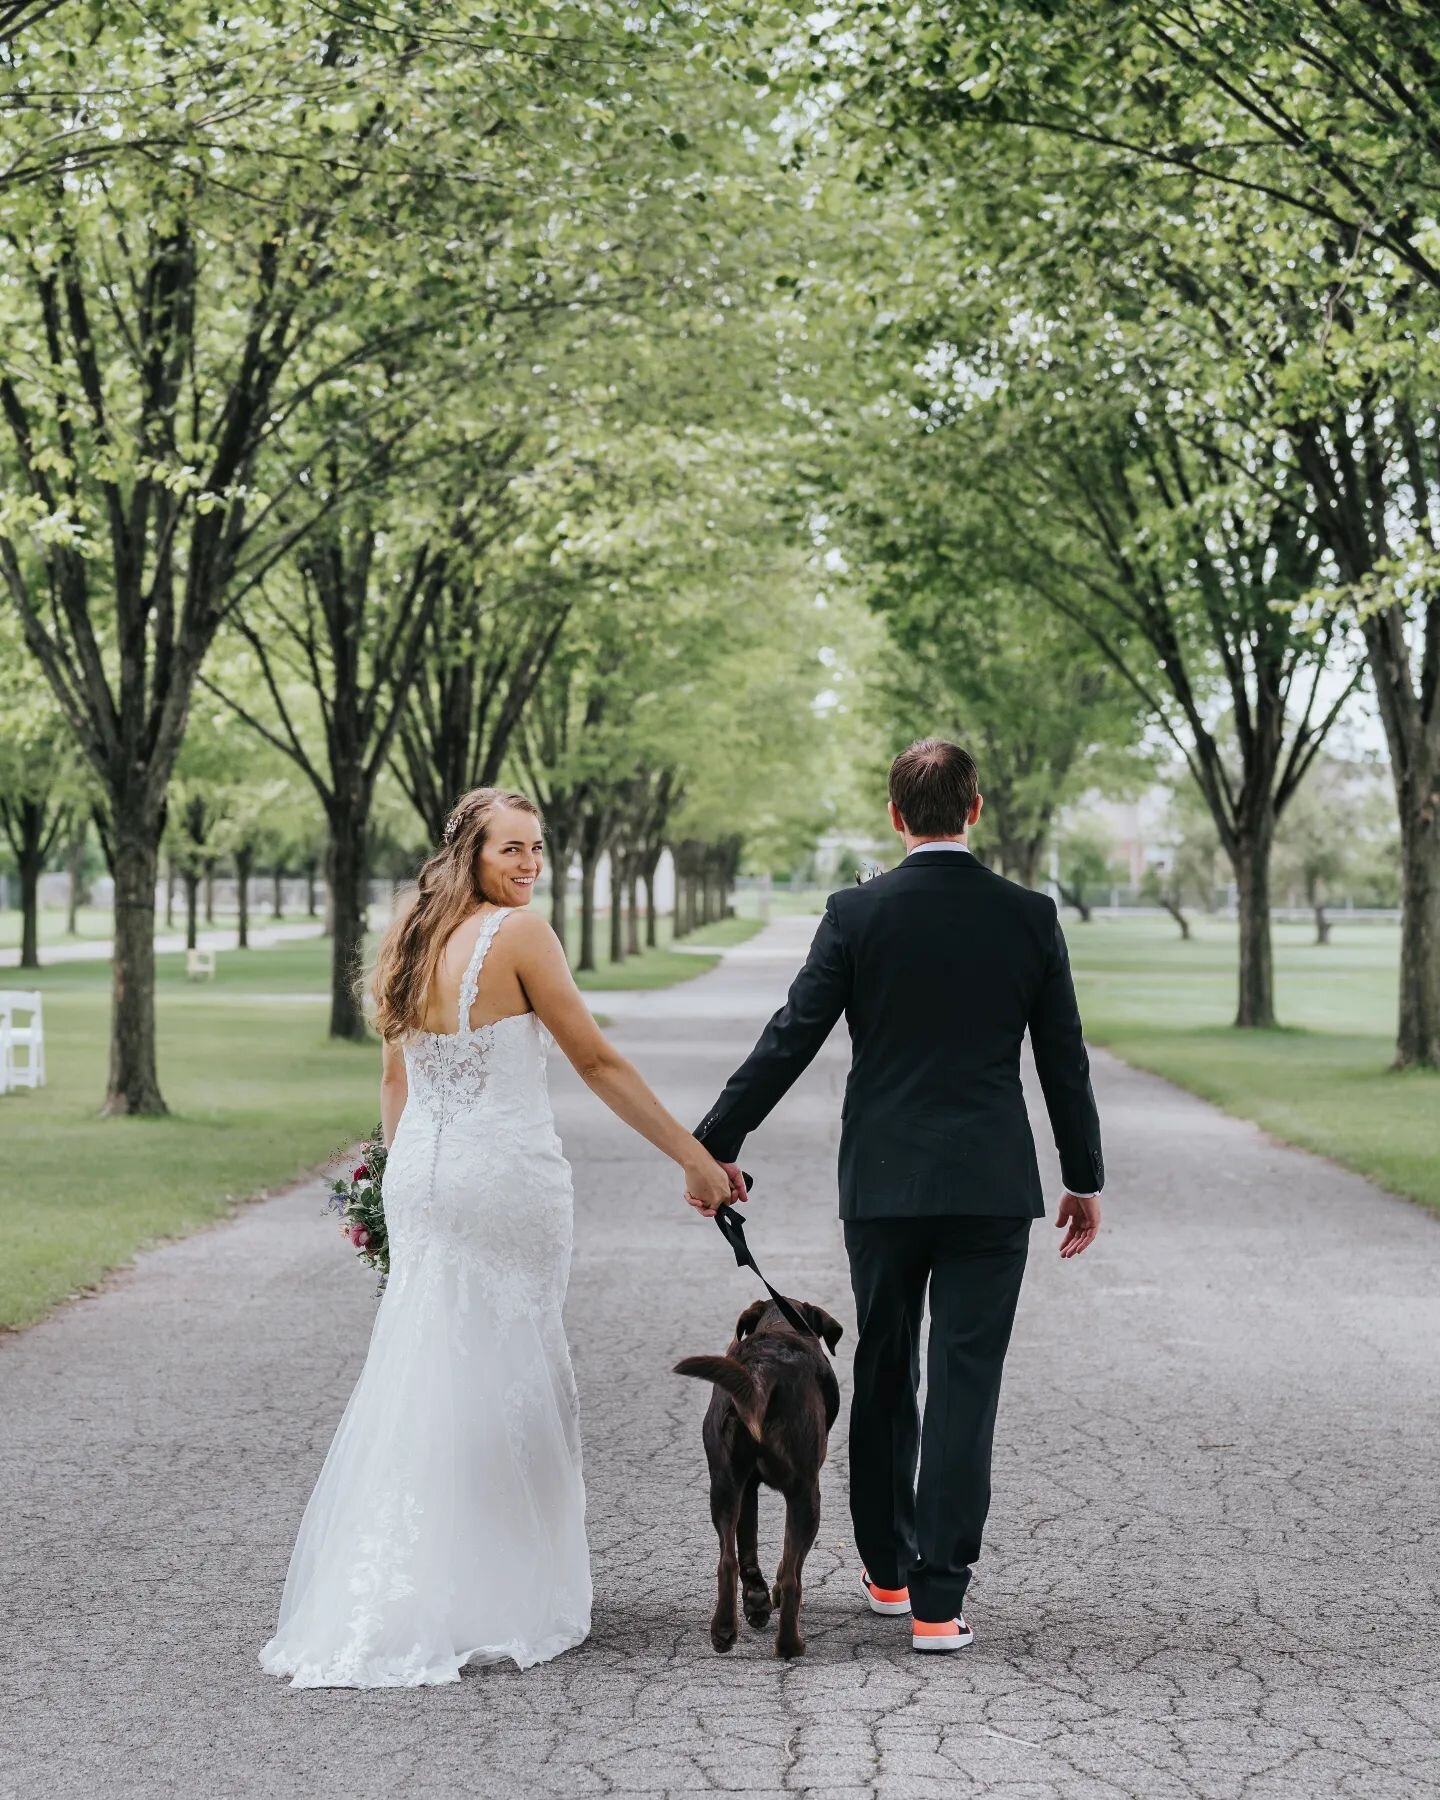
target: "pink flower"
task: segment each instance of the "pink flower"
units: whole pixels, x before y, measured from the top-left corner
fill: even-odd
[[[363,1163],[356,1167],[353,1173],[353,1179],[358,1181],[366,1179],[369,1175],[368,1166]]]
[[[349,1234],[352,1244],[358,1249],[364,1249],[369,1241],[369,1233],[363,1225],[357,1223],[351,1227]]]

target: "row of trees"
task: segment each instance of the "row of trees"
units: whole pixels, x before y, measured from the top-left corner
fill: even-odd
[[[191,0],[141,31],[130,8],[95,1],[19,11],[4,52],[12,102],[3,125],[8,248],[0,274],[0,573],[5,603],[6,738],[29,770],[5,784],[23,806],[24,867],[43,866],[80,807],[95,821],[115,883],[114,1006],[105,1112],[161,1112],[154,1029],[154,898],[162,842],[179,843],[191,892],[217,848],[254,867],[280,815],[319,811],[333,915],[332,1033],[363,1035],[354,982],[378,832],[434,843],[458,792],[504,775],[531,788],[551,827],[557,924],[567,923],[567,867],[579,858],[580,962],[595,961],[594,872],[608,851],[630,896],[650,880],[663,842],[681,844],[687,919],[709,909],[741,834],[758,843],[803,829],[818,807],[804,770],[821,753],[804,484],[792,480],[798,431],[782,406],[792,299],[765,275],[789,220],[736,227],[777,173],[750,84],[701,88],[685,70],[698,22],[602,3],[560,20],[544,5],[495,16],[441,0],[418,21],[286,0],[224,13]]]
[[[1065,774],[1150,730],[1184,758],[1234,876],[1241,906],[1238,1025],[1275,1021],[1269,928],[1270,866],[1278,826],[1354,696],[1363,695],[1382,724],[1400,823],[1404,908],[1396,1063],[1440,1067],[1440,233],[1433,206],[1440,166],[1439,32],[1425,0],[1202,0],[1158,7],[1125,0],[940,0],[925,8],[852,0],[803,37],[777,8],[767,71],[786,100],[798,163],[875,199],[874,248],[808,282],[814,302],[845,301],[862,388],[851,430],[868,454],[837,462],[836,532],[902,651],[907,680],[933,675],[965,729],[984,742],[1006,788],[1058,799]],[[1027,878],[1035,832],[1011,829],[1004,860]]]
[[[1399,842],[1393,806],[1380,782],[1385,776],[1371,765],[1325,756],[1311,773],[1277,826],[1272,861],[1272,889],[1276,906],[1308,908],[1314,916],[1317,944],[1329,944],[1333,906],[1394,909],[1400,900]],[[1193,782],[1181,771],[1169,783],[1164,819],[1153,828],[1165,854],[1147,866],[1138,881],[1108,822],[1095,810],[1082,808],[1068,814],[1056,843],[1055,866],[1060,899],[1088,923],[1094,906],[1122,892],[1126,902],[1162,907],[1172,916],[1183,939],[1190,937],[1190,914],[1212,912],[1225,903],[1234,884],[1209,807]]]

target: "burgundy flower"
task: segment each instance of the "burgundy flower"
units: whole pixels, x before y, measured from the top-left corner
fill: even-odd
[[[369,1173],[368,1166],[363,1163],[356,1167],[353,1173],[353,1178],[358,1181],[367,1178]]]

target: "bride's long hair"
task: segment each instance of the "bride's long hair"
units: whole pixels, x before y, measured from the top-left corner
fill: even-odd
[[[463,794],[447,821],[441,845],[421,866],[415,887],[402,897],[397,914],[382,938],[367,986],[370,1021],[384,1039],[403,1039],[421,1028],[426,998],[446,943],[458,925],[488,899],[480,885],[479,857],[493,814],[500,808],[521,808],[543,824],[539,810],[527,796],[514,791],[482,786]]]

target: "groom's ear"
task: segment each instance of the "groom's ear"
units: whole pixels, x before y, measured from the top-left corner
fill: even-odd
[[[736,1322],[735,1334],[738,1341],[755,1330],[769,1302],[758,1299],[743,1311]]]
[[[836,1319],[822,1308],[811,1303],[804,1303],[802,1309],[805,1318],[817,1335],[821,1337],[832,1354],[843,1334],[843,1327]]]

